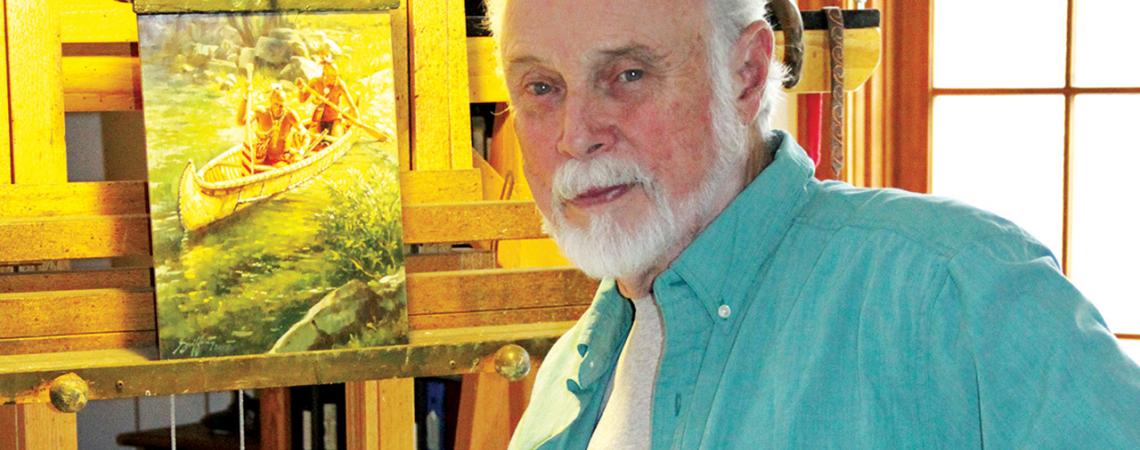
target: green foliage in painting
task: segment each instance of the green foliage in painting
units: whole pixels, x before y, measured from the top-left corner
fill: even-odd
[[[334,263],[336,268],[331,276],[333,284],[340,284],[352,279],[379,279],[403,266],[401,211],[398,180],[394,171],[383,171],[372,168],[365,174],[357,170],[350,170],[344,179],[327,181],[330,194],[330,205],[318,215],[319,228],[316,237],[322,242],[327,259]]]

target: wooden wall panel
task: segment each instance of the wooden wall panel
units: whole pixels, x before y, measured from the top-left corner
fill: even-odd
[[[54,2],[44,2],[40,0],[6,0],[7,36],[18,36],[18,45],[9,45],[7,55],[9,61],[20,61],[8,66],[8,78],[11,132],[12,178],[17,183],[67,183],[67,169],[64,133],[64,111],[61,72],[62,51],[60,33],[59,9]]]

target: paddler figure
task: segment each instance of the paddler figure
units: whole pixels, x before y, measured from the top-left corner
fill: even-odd
[[[358,117],[359,113],[356,105],[343,80],[339,78],[338,70],[334,62],[328,58],[321,61],[322,74],[308,81],[298,78],[296,82],[299,92],[299,97],[302,102],[307,101],[311,98],[316,105],[309,127],[314,134],[321,134],[331,136],[343,135],[344,127],[341,121],[342,102],[347,104],[352,116]]]
[[[301,150],[304,146],[305,133],[301,133],[301,123],[299,115],[285,104],[286,95],[280,83],[274,83],[268,93],[268,107],[263,106],[251,111],[248,108],[248,95],[243,96],[238,108],[238,125],[252,124],[246,138],[243,165],[244,170],[248,174],[269,170],[286,165],[299,159]]]

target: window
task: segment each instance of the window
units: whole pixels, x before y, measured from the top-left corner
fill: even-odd
[[[929,149],[899,149],[929,161],[927,186],[933,193],[955,197],[1013,220],[1054,251],[1070,278],[1096,304],[1113,331],[1126,338],[1140,339],[1140,289],[1133,284],[1140,272],[1140,184],[1135,180],[1140,167],[1140,135],[1131,131],[1140,127],[1140,61],[1129,52],[1128,18],[1140,16],[1140,2],[1133,0],[992,0],[985,2],[933,0],[931,15],[929,86],[922,94],[930,112],[929,134],[916,142],[929,142]]]

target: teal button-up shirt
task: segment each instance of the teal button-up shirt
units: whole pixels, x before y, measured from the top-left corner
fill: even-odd
[[[782,141],[772,162],[652,284],[666,331],[652,405],[653,448],[909,448],[1140,448],[1140,369],[1120,349],[1096,310],[1061,274],[1050,251],[1009,221],[950,200],[890,190],[869,190],[813,179],[813,163],[791,138],[781,133]],[[632,321],[631,307],[611,280],[604,280],[589,311],[553,346],[539,371],[530,403],[511,442],[511,449],[586,449],[603,406],[604,395]]]

